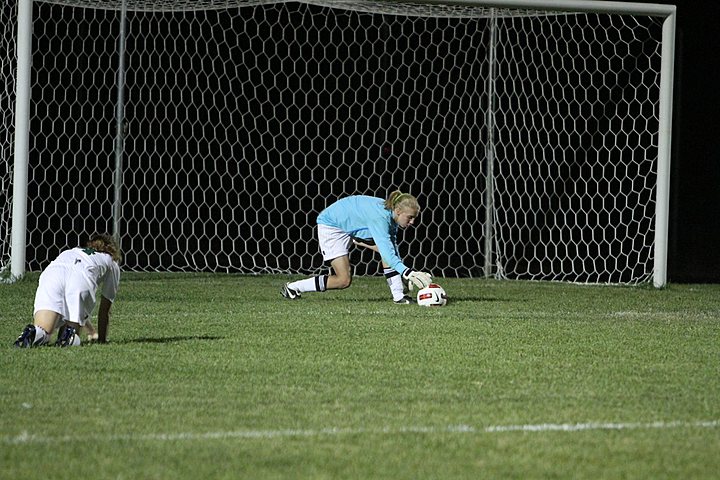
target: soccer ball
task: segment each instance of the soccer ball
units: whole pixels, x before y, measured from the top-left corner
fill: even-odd
[[[431,307],[432,306],[446,306],[448,297],[444,289],[439,285],[435,283],[431,283],[428,287],[423,288],[418,291],[417,298],[417,304],[421,306]]]

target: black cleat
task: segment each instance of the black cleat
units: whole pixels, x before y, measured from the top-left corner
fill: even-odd
[[[76,334],[75,328],[67,326],[64,326],[59,333],[56,341],[55,346],[62,347],[68,347],[73,346]]]
[[[396,304],[415,304],[416,302],[415,300],[410,297],[406,295],[402,298],[396,301],[393,302]]]
[[[286,283],[281,290],[281,293],[284,298],[293,300],[298,299],[302,296],[300,292],[289,287],[289,283]]]
[[[29,348],[33,346],[36,335],[36,330],[34,325],[28,324],[24,329],[21,334],[14,343],[14,346],[20,348]]]

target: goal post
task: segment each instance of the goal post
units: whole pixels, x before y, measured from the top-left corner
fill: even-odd
[[[660,55],[659,90],[657,99],[658,125],[657,181],[655,198],[655,223],[654,264],[652,278],[653,285],[659,289],[667,284],[667,267],[669,223],[671,146],[672,134],[672,117],[675,53],[676,7],[673,5],[594,1],[553,0],[545,1],[527,0],[523,1],[507,0],[498,0],[490,3],[498,7],[522,8],[555,11],[578,11],[611,14],[644,15],[662,18],[661,50]],[[458,3],[467,3],[461,0]]]
[[[18,2],[17,15],[17,73],[15,87],[15,118],[14,159],[12,217],[11,264],[11,278],[21,277],[24,273],[25,260],[28,172],[29,155],[30,113],[30,84],[32,37],[32,2],[28,0]]]
[[[625,284],[652,282],[657,288],[666,284],[675,7],[668,5],[562,0],[313,1],[15,0],[2,13],[13,17],[2,38],[16,70],[4,68],[0,101],[13,107],[13,126],[4,121],[2,134],[14,141],[14,155],[2,150],[0,173],[9,185],[0,220],[0,267],[16,277],[43,267],[55,254],[93,231],[110,231],[121,239],[125,270],[214,271],[248,273],[313,273],[324,267],[315,242],[314,218],[323,207],[342,196],[362,193],[383,197],[395,187],[418,195],[423,207],[419,226],[402,234],[401,252],[413,265],[438,275]],[[356,273],[378,273],[371,252],[352,252]]]

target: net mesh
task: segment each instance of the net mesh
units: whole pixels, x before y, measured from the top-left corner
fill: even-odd
[[[385,196],[395,188],[415,194],[423,205],[419,225],[401,235],[400,252],[412,265],[440,276],[483,276],[486,255],[491,256],[492,272],[499,277],[590,282],[644,282],[652,275],[654,200],[656,177],[661,25],[656,18],[624,15],[493,10],[482,7],[365,2],[190,2],[128,1],[121,230],[125,270],[226,271],[248,273],[314,273],[323,268],[313,225],[318,212],[336,199],[353,194]],[[35,2],[27,267],[36,270],[91,231],[112,231],[120,2]],[[350,257],[358,274],[379,272],[372,252],[355,250]],[[486,223],[491,220],[493,252],[485,252]],[[10,170],[10,156],[4,152],[0,173]],[[14,72],[2,69],[7,92]],[[13,135],[8,113],[2,135]],[[13,52],[12,35],[7,33],[8,52]],[[12,93],[0,94],[12,103]]]
[[[16,30],[16,9],[14,4],[4,3],[0,10],[0,139],[0,282],[10,278],[10,249],[12,200],[11,189],[13,175],[14,143],[14,108],[15,100],[16,50],[15,46]]]

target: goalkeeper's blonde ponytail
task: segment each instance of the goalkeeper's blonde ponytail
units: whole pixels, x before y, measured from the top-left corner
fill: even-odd
[[[419,204],[416,198],[412,195],[407,193],[403,193],[399,190],[397,190],[392,192],[386,200],[384,204],[386,209],[393,210],[398,207],[403,210],[407,210],[414,209],[419,210],[420,208]]]

